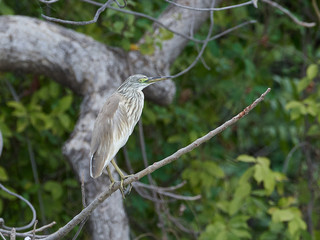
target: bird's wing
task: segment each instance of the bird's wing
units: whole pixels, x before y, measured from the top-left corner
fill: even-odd
[[[91,143],[90,175],[94,178],[100,176],[103,170],[106,166],[114,157],[119,150],[126,142],[130,134],[128,130],[129,125],[128,120],[126,108],[123,102],[125,100],[123,96],[118,93],[114,93],[107,99],[99,113],[94,126]]]

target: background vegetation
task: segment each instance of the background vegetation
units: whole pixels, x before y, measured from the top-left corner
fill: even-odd
[[[227,120],[240,111],[268,87],[273,88],[265,101],[235,126],[176,162],[152,174],[159,186],[171,186],[187,179],[187,183],[178,193],[185,195],[202,194],[201,200],[192,202],[176,201],[167,203],[170,214],[200,239],[300,239],[320,239],[319,144],[320,99],[319,76],[320,40],[319,21],[311,2],[282,0],[281,4],[289,8],[301,20],[318,22],[315,28],[302,28],[275,9],[260,2],[258,10],[251,6],[214,13],[215,19],[214,32],[218,33],[247,20],[254,19],[258,22],[209,43],[203,57],[210,70],[200,63],[188,73],[176,80],[177,92],[174,102],[169,106],[161,107],[147,101],[142,117],[149,163],[161,159]],[[68,221],[81,207],[80,187],[60,149],[71,133],[77,118],[81,99],[69,90],[42,76],[15,73],[0,73],[0,126],[4,139],[4,148],[0,163],[0,181],[12,190],[21,194],[35,205],[42,223],[56,221],[59,226]],[[73,28],[106,44],[130,50],[146,30],[152,32],[152,23],[144,19],[107,10],[96,24]],[[47,8],[34,1],[0,1],[0,14],[13,14],[39,17],[41,11],[49,12],[56,17],[79,20],[92,19],[95,8],[76,1],[62,1]],[[130,222],[132,238],[149,231],[160,240],[161,234],[153,202],[143,199],[133,191],[125,202]],[[31,213],[22,202],[0,191],[0,216],[6,220],[6,225],[13,226],[26,223],[31,217]],[[137,2],[129,1],[127,7],[157,17],[168,4],[161,1],[142,0]],[[140,152],[137,128],[126,145],[134,171],[144,168]],[[195,44],[190,42],[183,53],[172,67],[172,73],[186,68],[196,56]],[[191,235],[179,230],[176,224],[163,213],[165,228],[170,239],[191,239]],[[151,39],[139,48],[145,54],[152,52],[154,45],[171,36],[164,32],[158,39]],[[195,37],[204,37],[209,28],[205,24]],[[121,151],[118,160],[122,168],[126,169]],[[33,159],[37,166],[37,176],[32,164]],[[89,239],[84,232],[81,238]]]

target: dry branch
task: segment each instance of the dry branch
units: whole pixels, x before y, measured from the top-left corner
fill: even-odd
[[[271,90],[269,87],[265,92],[250,105],[237,115],[220,126],[202,137],[196,140],[187,146],[180,149],[171,155],[162,160],[154,163],[150,166],[135,174],[124,181],[125,186],[130,184],[134,182],[164,166],[167,165],[176,160],[183,155],[189,152],[198,147],[202,144],[208,141],[213,137],[235,123],[249,113],[253,108],[257,106]],[[53,240],[60,239],[70,232],[73,228],[90,215],[93,210],[97,208],[100,204],[113,194],[114,192],[120,188],[120,182],[116,182],[115,184],[111,185],[105,190],[97,197],[84,209],[69,222],[65,226],[61,227],[58,231],[43,239],[48,240]]]

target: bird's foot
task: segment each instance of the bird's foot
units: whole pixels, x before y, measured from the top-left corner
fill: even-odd
[[[132,185],[131,182],[125,190],[123,183],[125,182],[123,181],[130,177],[134,175],[122,175],[122,176],[120,175],[121,180],[120,181],[120,190],[123,197],[123,199],[125,199],[125,195],[129,194],[130,193],[132,188]]]

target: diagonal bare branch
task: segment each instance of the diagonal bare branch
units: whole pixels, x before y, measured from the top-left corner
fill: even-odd
[[[154,163],[148,167],[133,175],[126,179],[123,184],[126,186],[134,182],[164,166],[167,165],[176,160],[186,153],[190,152],[204,143],[208,141],[215,136],[238,121],[245,116],[255,107],[260,103],[271,90],[269,87],[265,92],[250,105],[246,107],[246,108],[237,115],[220,126],[201,137],[196,140],[187,146],[180,149],[171,155],[159,161]],[[114,192],[120,188],[120,182],[116,182],[115,184],[111,185],[105,190],[97,197],[84,209],[70,221],[66,225],[62,227],[56,232],[43,239],[48,240],[53,240],[60,239],[66,235],[77,225],[84,219],[88,217],[92,212],[95,209],[106,199],[111,196]]]

